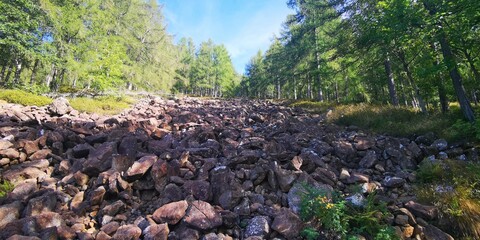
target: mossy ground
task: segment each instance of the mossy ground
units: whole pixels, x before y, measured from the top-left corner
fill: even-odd
[[[85,97],[73,98],[69,99],[71,106],[75,109],[82,112],[92,113],[96,113],[102,115],[112,115],[117,114],[128,108],[137,101],[133,98],[122,96],[100,96],[102,97],[90,98]]]
[[[21,90],[13,89],[0,89],[0,100],[2,100],[11,103],[20,104],[26,106],[44,106],[50,104],[53,100],[50,98],[43,96],[38,95]]]

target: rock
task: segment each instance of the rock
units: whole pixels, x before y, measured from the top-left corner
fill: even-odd
[[[0,150],[0,157],[8,158],[12,159],[16,159],[19,158],[20,154],[17,150],[12,148],[7,148],[9,149]]]
[[[16,185],[22,182],[27,179],[33,179],[43,181],[47,176],[46,172],[39,169],[35,167],[28,167],[24,168],[19,168],[7,170],[3,175],[4,179],[9,180],[12,184]]]
[[[142,232],[140,228],[134,225],[123,225],[118,228],[116,232],[113,236],[112,239],[115,240],[136,240],[140,238]]]
[[[342,169],[340,173],[339,179],[342,180],[346,180],[350,178],[350,174],[348,170],[346,169]]]
[[[375,140],[371,138],[367,137],[363,137],[357,136],[354,141],[355,141],[354,145],[356,149],[361,151],[369,149],[374,147],[375,145]]]
[[[269,234],[270,229],[269,225],[269,221],[268,217],[264,216],[256,216],[249,221],[249,223],[246,228],[245,233],[245,237],[256,236],[263,237]]]
[[[89,195],[89,199],[88,199],[91,205],[99,205],[102,203],[104,196],[106,192],[106,190],[104,186],[101,186],[99,187],[90,193],[92,194]]]
[[[297,175],[291,171],[285,170],[279,167],[274,169],[275,173],[278,184],[282,192],[288,192],[297,178]]]
[[[173,225],[178,223],[184,216],[188,207],[188,203],[184,200],[182,201],[175,202],[167,204],[166,204],[156,210],[153,214],[153,219],[158,223],[166,223],[171,224]]]
[[[20,215],[20,213],[23,207],[20,201],[17,201],[12,203],[0,206],[0,229],[3,229],[4,226],[13,221],[19,219]]]
[[[448,145],[447,141],[444,139],[438,139],[434,141],[431,146],[436,148],[439,151],[445,151],[447,149]]]
[[[401,226],[405,226],[409,224],[409,219],[407,215],[397,215],[395,218],[395,224]]]
[[[129,182],[134,181],[140,179],[150,168],[157,160],[157,156],[153,155],[147,155],[134,162],[132,166],[128,169],[124,176]]]
[[[410,201],[405,204],[405,208],[406,208],[416,216],[420,217],[427,220],[433,220],[437,218],[438,216],[438,210],[436,207],[423,205],[412,201]]]
[[[65,224],[64,220],[61,216],[60,214],[53,212],[45,212],[34,216],[35,223],[37,227],[37,229],[44,229],[52,227],[58,227]]]
[[[333,143],[334,145],[334,149],[335,155],[339,157],[341,159],[347,160],[351,158],[356,155],[356,151],[353,147],[352,144],[346,141],[337,141]]]
[[[117,222],[113,221],[103,226],[99,229],[109,235],[111,235],[115,233],[120,226],[121,225]]]
[[[10,237],[6,239],[8,240],[40,240],[40,238],[33,236],[25,236],[14,234],[16,235],[14,235]]]
[[[161,193],[165,188],[167,184],[167,172],[169,167],[167,162],[162,159],[158,159],[153,165],[151,171],[151,176],[154,182],[156,190]]]
[[[376,165],[378,161],[378,157],[375,151],[371,150],[366,152],[368,153],[362,159],[359,164],[361,168],[371,168]]]
[[[0,139],[0,150],[4,150],[12,147],[13,146],[13,142],[12,144],[11,142],[6,140]]]
[[[184,192],[184,193],[193,195],[195,199],[205,201],[209,201],[211,198],[211,194],[210,183],[206,181],[202,180],[195,180],[191,181],[186,181],[183,186]]]
[[[112,155],[116,153],[116,149],[117,147],[115,142],[107,142],[102,144],[96,149],[90,153],[87,160],[83,164],[83,168],[82,172],[86,174],[91,177],[97,176],[98,174],[107,170],[111,168],[112,164]]]
[[[74,146],[72,150],[73,156],[76,158],[82,158],[86,157],[91,153],[89,152],[94,151],[94,149],[90,144],[86,143],[82,144],[79,144]]]
[[[299,217],[290,210],[288,209],[283,209],[279,215],[275,216],[274,220],[272,224],[272,229],[276,231],[286,238],[291,239],[295,238],[299,236],[300,232],[303,228],[303,223]]]
[[[430,224],[424,227],[424,236],[426,240],[454,240],[454,238],[448,234],[442,231],[436,227]]]
[[[39,197],[30,199],[26,207],[24,215],[27,216],[34,216],[39,215],[45,212],[47,212],[54,211],[57,203],[57,198],[55,194],[56,193],[50,192],[52,193],[47,193]]]
[[[167,224],[159,224],[157,225],[151,225],[146,228],[143,232],[144,240],[166,240],[168,239],[168,235],[170,232],[170,231]]]
[[[402,178],[398,177],[392,177],[388,176],[383,180],[382,185],[386,187],[393,188],[399,187],[404,186],[402,185],[406,183],[406,180]]]
[[[402,227],[403,238],[409,238],[413,236],[415,228],[412,226],[408,225],[404,227]]]
[[[47,107],[48,109],[52,114],[61,116],[69,113],[72,109],[70,105],[68,100],[66,98],[60,97],[61,98],[54,99],[54,101]]]
[[[189,225],[197,229],[204,230],[209,230],[218,227],[222,225],[222,219],[221,215],[217,212],[215,210],[209,203],[202,201],[198,200],[192,202],[188,211],[185,216],[184,221]]]
[[[346,198],[345,199],[346,201],[354,206],[358,207],[362,207],[366,204],[366,200],[362,193],[357,193],[353,195]]]

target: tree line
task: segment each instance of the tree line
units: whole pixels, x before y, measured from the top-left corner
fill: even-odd
[[[217,46],[210,40],[201,44],[198,50],[192,40],[182,39],[179,44],[175,44],[172,36],[167,33],[161,8],[155,0],[11,0],[0,2],[0,79],[0,87],[9,88],[20,88],[36,92],[77,91],[85,90],[100,91],[120,89],[137,90],[143,89],[153,91],[180,91],[198,95],[219,96],[227,94],[238,77],[234,70],[228,53],[223,45]]]
[[[458,101],[466,119],[473,122],[474,116],[471,103],[478,104],[480,95],[480,74],[478,69],[480,62],[480,1],[472,0],[327,0],[288,0],[287,5],[296,11],[286,19],[280,36],[275,36],[268,50],[264,53],[260,52],[252,58],[246,68],[246,75],[240,85],[239,92],[242,96],[271,98],[314,99],[320,101],[389,103],[395,106],[403,105],[415,107],[424,112],[429,108],[435,108],[444,112],[448,110],[449,101]]]

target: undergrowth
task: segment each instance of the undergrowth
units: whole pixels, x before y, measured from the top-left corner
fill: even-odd
[[[326,103],[301,101],[291,104],[292,107],[300,107],[312,112],[319,113],[327,113],[327,121],[346,126],[353,125],[376,133],[385,134],[398,137],[413,137],[432,132],[438,137],[451,141],[468,140],[466,141],[480,142],[480,115],[477,116],[477,121],[473,124],[463,120],[459,106],[452,104],[450,112],[445,114],[437,113],[424,114],[413,108],[386,106],[367,104],[360,104],[338,105]],[[476,112],[480,113],[480,108],[476,108]],[[333,110],[328,112],[331,108]]]
[[[8,181],[4,179],[2,183],[0,183],[0,198],[4,197],[10,192],[14,189],[14,185]]]
[[[0,99],[10,103],[20,104],[26,106],[44,106],[50,104],[52,101],[52,99],[47,97],[38,95],[21,90],[14,89],[10,89],[6,90],[1,89],[0,92]]]
[[[346,201],[342,195],[338,192],[327,194],[314,188],[304,185],[306,192],[302,197],[300,215],[303,220],[308,222],[309,226],[302,231],[302,235],[307,239],[317,239],[320,235],[319,231],[320,229],[331,238],[334,237],[340,237],[343,239],[357,239],[358,235],[377,240],[390,240],[399,239],[392,226],[387,225],[386,218],[390,213],[388,212],[385,204],[375,202],[375,194],[369,194],[362,206],[356,206]]]
[[[114,96],[108,95],[110,96],[104,96],[92,98],[82,97],[68,99],[72,107],[77,110],[89,113],[96,113],[102,115],[110,115],[117,114],[134,104],[135,100],[132,98],[124,96]]]
[[[457,237],[467,239],[480,239],[480,164],[476,163],[456,160],[423,160],[417,171],[417,197],[423,202],[437,206],[440,211],[440,219],[439,224],[444,230]]]

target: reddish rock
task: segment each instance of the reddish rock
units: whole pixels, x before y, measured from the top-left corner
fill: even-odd
[[[83,168],[82,172],[90,176],[97,176],[101,172],[108,170],[112,165],[112,155],[116,153],[116,147],[117,147],[115,142],[106,142],[101,145],[96,149],[90,153],[87,160],[83,164]]]
[[[277,231],[279,233],[283,236],[288,239],[292,239],[298,237],[300,233],[300,232],[303,228],[303,223],[301,219],[289,209],[284,209],[279,215],[275,216],[274,220],[271,226],[273,230]]]
[[[93,191],[91,193],[89,197],[89,201],[91,205],[100,205],[103,200],[104,196],[106,192],[106,191],[105,187],[101,186],[99,187]]]
[[[9,141],[4,140],[0,139],[0,150],[4,150],[12,147],[13,145],[14,144]]]
[[[148,155],[141,158],[137,161],[135,161],[131,167],[129,167],[125,174],[125,178],[129,181],[134,181],[140,179],[150,168],[157,160],[157,156],[153,155]]]
[[[26,154],[29,155],[33,154],[34,153],[39,150],[38,142],[36,141],[25,141],[24,144],[23,148]]]
[[[182,219],[185,214],[188,207],[188,203],[184,200],[182,201],[175,202],[167,204],[166,204],[156,210],[153,214],[153,219],[158,223],[165,223],[172,224],[172,225],[176,224]]]
[[[45,212],[47,212],[54,211],[57,203],[57,198],[55,194],[56,193],[50,192],[52,193],[47,193],[39,197],[34,198],[30,199],[30,200],[27,205],[25,211],[25,216],[34,216],[39,215]]]
[[[65,224],[63,219],[60,215],[60,214],[53,212],[45,212],[34,216],[35,222],[38,229],[44,229],[52,227],[58,227]]]
[[[157,225],[151,225],[146,228],[145,229],[143,232],[144,240],[166,240],[168,239],[168,235],[170,232],[167,224],[159,224]]]
[[[140,238],[142,232],[140,228],[134,225],[125,225],[119,227],[116,232],[113,236],[112,239],[115,240],[136,240]]]
[[[203,201],[197,200],[199,201],[193,201],[186,215],[185,216],[184,221],[191,226],[197,229],[204,230],[209,230],[218,227],[222,225],[222,218],[220,214],[208,203]]]
[[[12,148],[7,148],[9,149],[0,150],[0,157],[10,158],[11,159],[15,159],[19,158],[20,154],[17,150]]]
[[[120,225],[118,222],[114,221],[111,222],[101,227],[100,230],[104,232],[109,235],[111,235],[116,232]]]
[[[153,164],[151,172],[151,176],[155,184],[155,188],[158,192],[162,193],[167,183],[168,164],[167,162],[161,159],[159,159]]]

